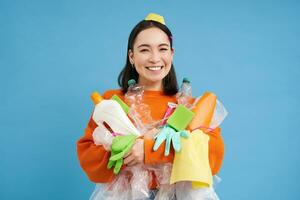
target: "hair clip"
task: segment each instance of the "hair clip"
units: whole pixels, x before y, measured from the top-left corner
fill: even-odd
[[[154,21],[155,21],[160,23],[166,25],[164,19],[164,17],[160,15],[153,13],[151,13],[147,15],[145,19],[147,21],[151,21],[149,20]]]

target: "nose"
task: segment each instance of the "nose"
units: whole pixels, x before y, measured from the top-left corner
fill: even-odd
[[[152,63],[158,63],[160,61],[160,57],[159,52],[156,51],[152,51],[150,56],[149,61]]]

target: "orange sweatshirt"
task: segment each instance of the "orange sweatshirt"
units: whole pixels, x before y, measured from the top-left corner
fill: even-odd
[[[108,152],[100,145],[95,145],[92,136],[93,132],[97,125],[91,118],[85,130],[84,136],[80,138],[77,144],[77,152],[80,163],[81,166],[91,181],[98,183],[102,183],[111,182],[115,176],[112,169],[107,169],[107,164],[110,156],[110,152]],[[167,96],[162,93],[164,92],[156,91],[144,91],[144,103],[148,104],[151,110],[151,115],[154,120],[158,120],[162,119],[167,109],[167,102],[176,102],[175,96]],[[216,128],[213,133],[208,134],[210,138],[209,143],[209,160],[211,169],[213,175],[217,174],[221,166],[224,154],[224,144],[220,132],[220,128]],[[151,139],[144,139],[144,154],[145,152],[144,160],[145,164],[149,164],[173,162],[174,155],[174,151],[171,147],[169,156],[164,156],[165,143],[162,144],[156,152],[152,150],[155,140]],[[115,94],[124,100],[124,96],[120,90],[110,90],[105,92],[103,96],[105,99],[109,99]],[[155,188],[155,179],[150,187]]]

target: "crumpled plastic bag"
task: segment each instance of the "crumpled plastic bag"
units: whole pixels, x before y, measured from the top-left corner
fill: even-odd
[[[126,200],[140,200],[148,198],[150,194],[148,186],[151,180],[151,176],[149,172],[145,167],[141,165],[135,166],[126,168],[120,172],[113,182],[104,184],[97,184],[89,200],[121,200],[119,199]]]
[[[175,184],[176,192],[176,200],[220,200],[215,192],[213,187],[206,187],[198,189],[192,189],[191,182],[180,182]]]
[[[158,191],[155,196],[155,200],[175,200],[175,186],[174,184],[170,184],[170,179],[172,167],[172,164],[170,163],[165,163],[167,164],[154,165],[147,167],[152,171],[153,171],[156,177],[157,182],[158,186]]]
[[[219,198],[216,193],[214,187],[215,189],[216,185],[222,180],[217,176],[214,176],[213,178],[214,186],[201,188],[195,189],[192,188],[192,184],[190,181],[186,181],[180,182],[175,184],[176,198],[176,200],[219,200]]]
[[[98,127],[95,128],[92,135],[93,137],[94,143],[97,145],[103,145],[103,146],[107,151],[111,151],[111,147],[113,138],[113,136],[110,131],[106,129],[106,128],[103,124],[99,124]]]
[[[210,128],[214,129],[215,128],[219,126],[224,120],[228,114],[228,112],[222,103],[217,99],[215,109],[213,115],[212,120],[210,124]]]

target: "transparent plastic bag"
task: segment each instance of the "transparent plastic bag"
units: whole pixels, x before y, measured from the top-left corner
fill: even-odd
[[[107,151],[111,151],[111,146],[113,138],[113,135],[109,132],[111,131],[107,130],[103,124],[99,124],[98,127],[95,128],[93,132],[93,139],[95,144],[98,145],[103,145],[103,146]]]
[[[129,180],[128,174],[127,173],[123,173],[121,172],[115,179],[112,183],[102,184],[96,184],[96,185],[95,189],[90,198],[90,200],[118,200],[122,199],[127,200],[131,200],[130,185],[128,184]]]
[[[151,180],[150,172],[142,165],[138,165],[133,167],[129,167],[121,171],[119,175],[117,176],[113,182],[105,184],[96,184],[95,189],[90,198],[90,200],[121,200],[119,199],[126,200],[141,200],[149,198],[150,192],[148,186]]]
[[[214,112],[211,123],[210,124],[210,128],[214,128],[213,129],[217,127],[221,124],[228,114],[227,110],[226,109],[222,103],[218,100],[216,102],[216,106]]]
[[[191,184],[192,183],[187,181],[185,182],[180,182],[175,184],[176,196],[176,200],[219,200],[219,198],[216,193],[215,190],[216,185],[222,180],[217,176],[214,176],[213,179],[214,185],[211,187],[206,187],[198,189],[193,189]]]
[[[149,197],[149,189],[148,187],[151,180],[151,175],[149,171],[145,167],[141,165],[137,165],[137,166],[130,167],[129,169],[132,173],[132,176],[130,181],[131,189],[131,196],[133,200],[137,200],[147,198]]]
[[[167,184],[165,185],[161,185],[157,193],[156,194],[155,199],[153,200],[171,200],[176,199],[175,194],[175,185],[171,185]]]
[[[168,163],[166,164],[155,165],[149,166],[149,169],[154,172],[158,186],[157,188],[158,190],[155,196],[155,200],[171,200],[175,199],[175,185],[170,185],[170,179],[172,167],[172,164]]]

